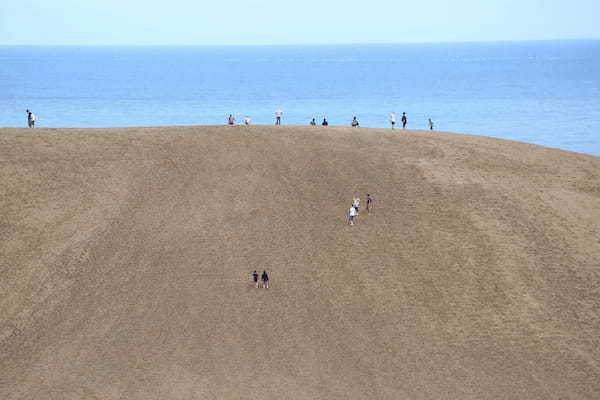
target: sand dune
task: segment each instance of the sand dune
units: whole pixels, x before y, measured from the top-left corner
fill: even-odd
[[[476,136],[350,128],[237,126],[118,129],[0,129],[0,399],[600,399],[600,158]],[[374,212],[361,214],[355,227],[345,225],[345,213],[355,194],[363,198],[368,191],[376,198]],[[253,289],[249,274],[254,270],[271,272],[271,289]]]

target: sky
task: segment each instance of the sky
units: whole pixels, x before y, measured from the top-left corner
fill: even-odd
[[[532,40],[600,38],[600,0],[310,0],[222,0],[216,1],[186,0],[0,0],[0,45],[253,45],[436,42]]]

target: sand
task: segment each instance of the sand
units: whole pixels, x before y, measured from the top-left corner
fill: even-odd
[[[441,133],[324,127],[224,126],[114,129],[0,129],[0,398],[5,399],[550,399],[599,399],[600,391],[600,158],[490,138]],[[373,213],[362,212],[355,227],[348,226],[344,217],[355,195],[365,203],[366,192],[375,198]],[[254,289],[250,276],[252,270],[271,272],[271,289]]]

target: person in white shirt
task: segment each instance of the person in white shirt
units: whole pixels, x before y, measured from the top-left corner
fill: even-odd
[[[354,220],[356,216],[356,210],[353,205],[348,211],[348,221],[349,225],[354,225]]]
[[[279,109],[275,112],[276,120],[275,124],[277,125],[281,125],[281,117],[283,113],[284,112],[280,109]]]
[[[28,109],[26,110],[27,114],[28,126],[30,128],[34,128],[36,118],[35,114]]]
[[[246,116],[244,120],[244,124],[246,125],[250,125],[251,123],[251,118],[248,116]]]
[[[389,116],[389,120],[391,124],[391,129],[393,130],[395,128],[396,118],[396,114],[395,112],[391,112]]]
[[[353,207],[354,207],[356,211],[356,215],[357,217],[359,213],[360,203],[360,199],[358,198],[354,198],[353,201]]]

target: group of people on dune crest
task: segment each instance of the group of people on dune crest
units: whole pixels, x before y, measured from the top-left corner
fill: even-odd
[[[32,128],[35,126],[36,118],[35,114],[29,110],[26,110],[28,127]],[[281,125],[283,111],[279,108],[275,113],[275,125]],[[396,113],[391,112],[389,116],[389,121],[391,125],[391,130],[395,129],[396,119]],[[231,113],[227,119],[227,125],[236,125],[236,119]],[[401,120],[403,129],[405,129],[408,123],[408,119],[404,111]],[[354,116],[350,124],[353,127],[359,127],[360,125],[356,116]],[[245,116],[244,121],[244,125],[252,125],[252,120],[249,116]],[[430,119],[428,119],[428,123],[429,129],[433,131],[434,127],[434,122]],[[320,125],[328,127],[329,123],[325,117]],[[310,126],[316,126],[317,124],[315,118],[313,118],[309,123]]]
[[[275,125],[281,125],[283,113],[282,109],[278,109],[275,113]],[[389,120],[392,130],[395,129],[396,121],[396,113],[392,111],[389,115]],[[406,129],[408,122],[408,118],[405,111],[401,118],[402,128]],[[231,113],[227,120],[227,125],[236,125],[236,119]],[[356,116],[354,116],[350,124],[353,127],[359,127],[360,125],[358,120]],[[251,125],[252,120],[249,116],[245,116],[244,121],[244,125]],[[433,131],[434,127],[433,121],[429,117],[428,122],[429,129]],[[313,117],[309,123],[310,126],[316,126],[317,124],[316,119]],[[321,126],[328,126],[329,124],[328,120],[324,117]]]

